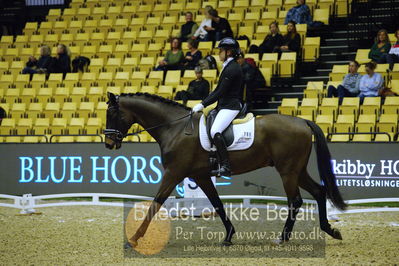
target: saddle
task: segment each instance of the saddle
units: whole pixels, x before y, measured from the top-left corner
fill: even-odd
[[[235,124],[239,124],[244,123],[251,119],[253,117],[252,113],[247,113],[248,107],[246,103],[244,103],[240,111],[232,122],[222,133],[222,135],[225,141],[227,147],[231,145],[233,143],[234,139],[233,125]],[[204,114],[206,119],[206,130],[208,137],[212,144],[212,138],[210,132],[218,111],[217,109],[213,109],[211,110],[205,110]]]

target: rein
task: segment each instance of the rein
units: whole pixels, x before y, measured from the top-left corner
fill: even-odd
[[[137,135],[143,132],[166,126],[173,123],[188,117],[190,117],[185,126],[185,134],[188,135],[192,135],[193,133],[194,127],[192,119],[193,113],[191,110],[190,113],[184,116],[174,120],[170,121],[151,127],[132,133],[123,134],[122,132],[116,129],[105,129],[103,133],[104,133],[104,135],[109,137],[112,138],[112,136],[115,136],[114,140],[120,141],[121,142],[125,137],[133,135]],[[191,128],[190,132],[186,130],[190,123],[191,124]]]

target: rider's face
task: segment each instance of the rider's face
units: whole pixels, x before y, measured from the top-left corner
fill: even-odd
[[[219,57],[222,62],[224,62],[227,58],[227,53],[225,49],[220,49],[219,52]]]

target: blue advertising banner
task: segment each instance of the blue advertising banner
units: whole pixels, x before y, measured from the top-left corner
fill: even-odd
[[[30,193],[34,195],[65,193],[111,193],[154,196],[162,179],[163,171],[159,148],[156,143],[125,143],[120,150],[107,150],[102,143],[82,143],[66,144],[58,144],[0,144],[0,151],[3,156],[0,162],[0,194],[19,195]],[[345,199],[350,199],[384,197],[399,197],[399,144],[393,143],[334,143],[329,145],[333,159],[331,163],[337,178],[337,182]],[[262,195],[285,196],[279,175],[274,168],[268,167],[237,176],[217,178],[216,187],[221,195]],[[315,155],[313,151],[308,166],[309,173],[316,181],[320,183]],[[177,196],[183,196],[185,187],[181,183],[173,193]],[[302,191],[303,197],[310,199],[310,195]]]

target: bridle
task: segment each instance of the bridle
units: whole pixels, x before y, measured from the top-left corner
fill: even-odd
[[[128,136],[137,135],[143,132],[147,131],[166,126],[183,119],[189,117],[190,117],[185,126],[185,134],[188,135],[192,135],[194,127],[192,119],[193,113],[191,110],[190,113],[184,116],[174,120],[170,121],[154,126],[135,132],[131,133],[123,134],[120,130],[116,129],[105,129],[103,132],[105,136],[111,139],[115,142],[122,142],[124,138]],[[112,106],[109,108],[115,108],[119,113],[119,107],[117,104],[116,106]],[[191,126],[191,130],[187,132],[187,128],[190,124]]]

